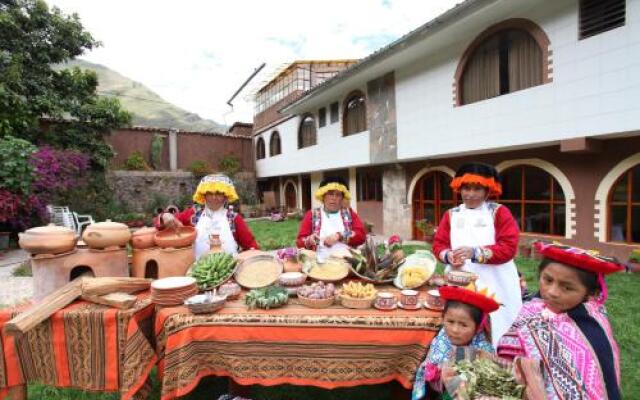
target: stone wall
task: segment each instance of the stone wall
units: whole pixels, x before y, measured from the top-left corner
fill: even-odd
[[[383,190],[383,235],[397,234],[401,237],[408,238],[412,237],[411,220],[411,206],[407,203],[406,192],[407,194],[406,173],[405,168],[399,164],[393,164],[384,169],[382,178]]]
[[[108,183],[116,198],[130,211],[141,212],[153,212],[152,206],[155,199],[164,199],[168,204],[185,202],[190,200],[200,179],[189,172],[143,171],[110,171],[107,176]],[[234,179],[237,183],[237,190],[240,196],[246,198],[251,196],[246,192],[255,192],[255,174],[251,172],[243,172],[237,174]]]

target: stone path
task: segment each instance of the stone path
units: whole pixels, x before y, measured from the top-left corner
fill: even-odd
[[[30,277],[13,277],[11,273],[24,262],[29,260],[29,254],[20,249],[16,250],[10,250],[4,253],[0,254],[0,306],[10,305],[27,300],[33,296],[33,279]]]

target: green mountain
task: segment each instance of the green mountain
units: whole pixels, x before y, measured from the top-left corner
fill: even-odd
[[[227,131],[227,127],[212,120],[202,118],[198,115],[184,110],[166,101],[154,92],[140,83],[132,80],[102,65],[78,59],[66,63],[63,67],[78,67],[95,71],[99,80],[98,94],[117,97],[125,109],[133,114],[132,125],[137,126],[168,128],[174,128],[187,131],[212,132],[222,133]]]

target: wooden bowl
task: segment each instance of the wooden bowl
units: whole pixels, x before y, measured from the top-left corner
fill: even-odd
[[[166,248],[173,247],[173,248],[186,247],[192,244],[195,240],[197,232],[195,228],[190,226],[177,227],[177,230],[169,229],[165,229],[160,231],[155,234],[154,239],[156,245],[162,248]]]
[[[298,295],[298,301],[303,305],[310,308],[314,308],[318,309],[331,307],[335,301],[335,296],[327,298],[321,299],[312,299],[302,296]]]

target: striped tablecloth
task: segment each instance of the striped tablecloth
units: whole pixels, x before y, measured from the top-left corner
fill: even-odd
[[[388,311],[347,309],[337,306],[325,309],[311,309],[296,303],[294,298],[286,307],[270,310],[248,310],[242,301],[228,302],[223,309],[213,314],[193,315],[185,307],[167,308],[157,311],[155,327],[163,400],[185,395],[195,388],[202,377],[210,375],[227,376],[242,385],[260,384],[265,385],[293,384],[331,388],[383,383],[396,380],[406,388],[410,388],[417,368],[425,355],[427,347],[441,325],[441,313],[423,309],[415,311],[394,310]]]
[[[68,387],[101,392],[119,392],[122,399],[142,397],[149,388],[147,377],[157,360],[153,342],[153,327],[154,307],[147,294],[143,293],[134,307],[128,310],[120,310],[83,301],[78,301],[59,311],[19,339],[1,333],[5,323],[19,313],[19,309],[8,308],[0,310],[0,399],[7,394],[10,387],[36,382],[59,387]]]

